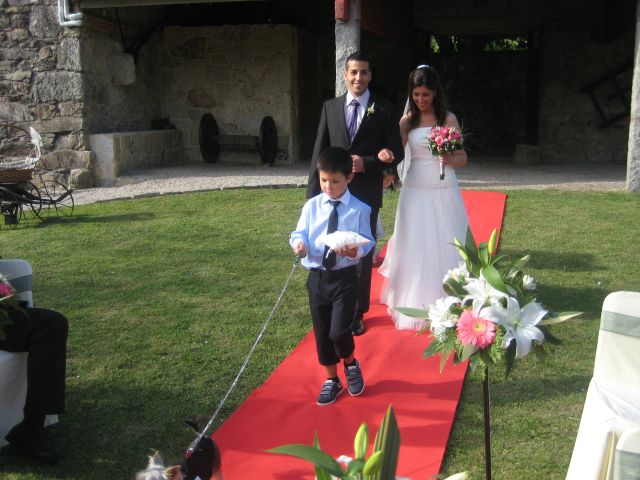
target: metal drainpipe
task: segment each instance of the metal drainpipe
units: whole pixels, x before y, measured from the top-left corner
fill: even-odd
[[[58,0],[58,4],[59,24],[62,26],[78,26],[82,25],[82,19],[83,15],[81,12],[75,13],[69,13],[69,0]]]

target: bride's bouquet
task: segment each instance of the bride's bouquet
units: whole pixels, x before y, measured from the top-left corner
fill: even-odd
[[[438,156],[448,153],[453,153],[454,151],[463,149],[463,137],[462,133],[452,126],[434,126],[428,135],[429,146],[433,155]],[[444,179],[444,166],[441,161],[440,168],[440,180]]]
[[[528,255],[512,262],[502,255],[495,256],[497,230],[492,232],[489,242],[482,242],[477,247],[472,234],[468,229],[464,246],[457,238],[454,243],[462,260],[457,268],[449,271],[443,279],[443,288],[448,296],[439,299],[427,309],[396,307],[397,311],[406,315],[427,320],[426,328],[433,340],[424,353],[425,358],[439,354],[441,370],[452,355],[455,365],[469,358],[471,367],[495,365],[501,363],[506,364],[506,374],[510,372],[515,360],[524,357],[534,348],[541,348],[546,335],[551,342],[554,338],[544,330],[546,326],[562,322],[582,314],[577,312],[549,313],[536,299],[536,281],[522,270],[529,259]]]

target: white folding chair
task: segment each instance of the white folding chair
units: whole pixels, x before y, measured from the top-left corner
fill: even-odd
[[[640,471],[634,477],[622,476],[621,467],[615,468],[624,458],[624,464],[628,464],[632,455],[626,455],[634,438],[631,434],[625,436],[626,431],[632,432],[640,426],[640,292],[626,292],[622,291],[609,294],[603,304],[593,376],[588,389],[577,437],[567,475],[566,480],[607,480],[611,479],[640,480]]]
[[[0,350],[0,448],[8,443],[3,439],[10,429],[22,420],[24,414],[23,409],[26,397],[27,385],[27,353],[12,353]],[[32,283],[32,267],[27,261],[19,259],[0,259],[0,271],[11,284],[21,300],[27,302],[28,306],[33,306]],[[47,415],[46,425],[50,425],[58,421],[57,415]]]
[[[617,443],[614,454],[613,469],[613,480],[636,480],[640,479],[640,428],[631,428],[623,433]]]

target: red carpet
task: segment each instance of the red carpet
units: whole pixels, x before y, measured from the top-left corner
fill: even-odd
[[[466,371],[466,365],[448,366],[441,375],[437,359],[422,360],[422,351],[426,348],[427,336],[416,336],[413,332],[396,330],[386,313],[386,307],[378,303],[382,277],[374,273],[371,308],[364,320],[369,330],[364,336],[356,337],[356,356],[361,364],[367,388],[362,396],[350,397],[346,390],[332,406],[318,407],[315,401],[324,376],[317,363],[313,333],[309,333],[261,387],[257,388],[228,420],[212,435],[222,450],[224,476],[230,480],[269,479],[288,480],[313,479],[313,468],[309,463],[287,456],[265,453],[266,449],[285,444],[296,443],[311,444],[317,430],[322,449],[336,457],[342,454],[353,456],[353,437],[361,422],[368,423],[371,441],[389,404],[394,406],[401,434],[401,447],[397,475],[423,479],[438,473],[449,435]],[[487,241],[492,230],[501,226],[506,195],[493,192],[463,191],[463,197],[469,214],[471,227],[477,241]]]

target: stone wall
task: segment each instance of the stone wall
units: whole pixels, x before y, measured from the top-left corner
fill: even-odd
[[[76,56],[81,66],[85,87],[85,129],[91,133],[117,132],[143,130],[151,130],[153,121],[161,116],[161,105],[158,100],[161,89],[158,66],[160,53],[153,43],[145,44],[136,56],[130,53],[124,53],[122,43],[115,24],[100,23],[90,18],[83,23],[83,34]]]
[[[0,0],[0,121],[32,126],[42,135],[44,146],[42,163],[50,168],[63,168],[74,184],[87,185],[91,184],[91,157],[83,117],[85,89],[81,73],[77,50],[79,30],[60,28],[57,19],[57,2],[53,0]]]
[[[628,32],[613,41],[605,43],[594,37],[592,29],[588,28],[590,18],[583,18],[585,28],[568,30],[562,22],[547,25],[544,34],[544,83],[539,123],[542,154],[543,161],[560,162],[626,162],[629,130],[629,116],[607,128],[602,128],[600,116],[588,95],[582,91],[583,86],[601,77],[611,70],[633,59],[634,43],[634,32]],[[628,94],[626,102],[631,102]],[[590,19],[596,21],[597,15]]]
[[[164,29],[158,41],[160,49],[164,54],[159,60],[162,86],[161,99],[161,113],[183,133],[184,155],[186,162],[202,162],[198,139],[200,118],[207,112],[215,116],[221,135],[258,135],[262,118],[268,115],[273,117],[277,126],[279,154],[276,163],[291,163],[297,160],[297,147],[294,141],[297,135],[296,114],[296,97],[297,34],[295,28],[285,25],[230,25],[217,27],[169,27]],[[219,161],[260,162],[258,153],[222,149]]]

